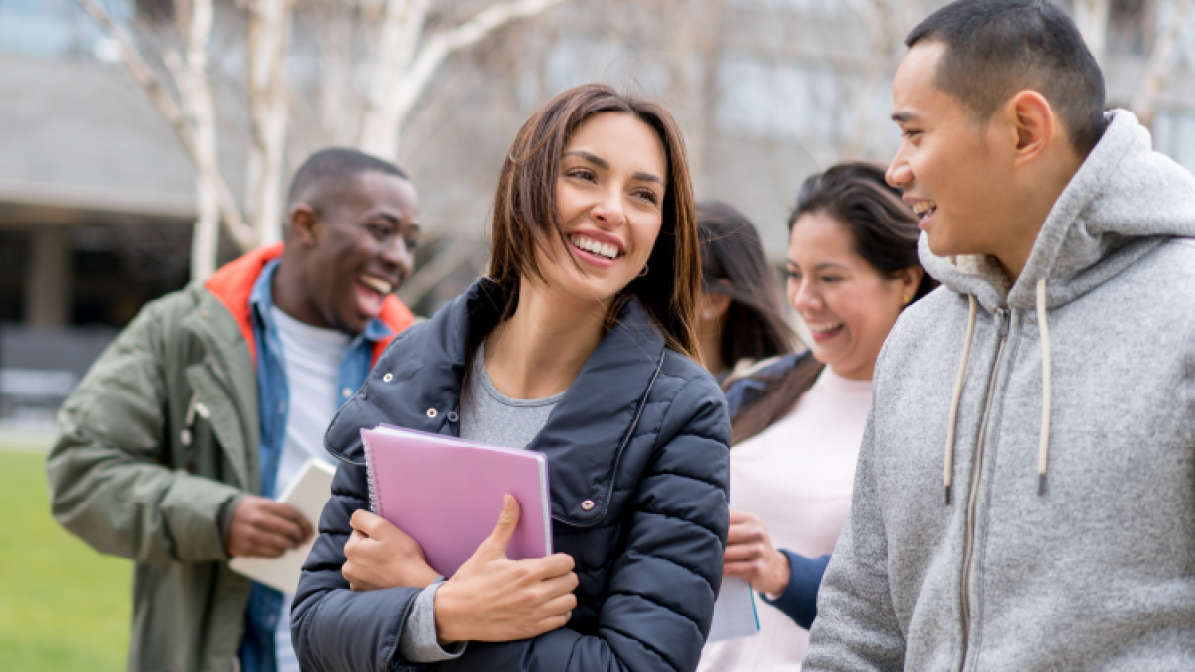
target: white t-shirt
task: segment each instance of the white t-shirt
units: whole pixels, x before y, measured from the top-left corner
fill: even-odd
[[[734,508],[759,514],[775,548],[783,548],[807,557],[818,557],[832,552],[850,509],[855,470],[872,394],[872,381],[855,381],[842,378],[826,368],[790,414],[772,424],[761,433],[730,449],[731,489]],[[776,608],[757,602],[760,630],[756,636],[710,643],[704,648],[699,672],[798,672],[809,642],[809,634]]]
[[[284,439],[275,488],[276,495],[283,493],[310,457],[335,465],[334,461],[324,448],[323,437],[336,411],[346,399],[343,391],[337,389],[339,371],[352,337],[339,331],[316,328],[293,319],[276,307],[271,307],[271,317],[281,343],[289,400]],[[292,646],[289,619],[293,594],[284,594],[284,600],[276,631],[277,672],[299,672],[299,662]]]

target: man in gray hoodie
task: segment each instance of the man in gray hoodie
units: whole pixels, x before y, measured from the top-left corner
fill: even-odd
[[[1195,670],[1195,177],[1151,148],[1149,134],[1128,111],[1104,112],[1103,76],[1071,20],[1057,7],[1041,0],[963,0],[944,7],[913,30],[894,84],[895,118],[904,138],[888,174],[921,217],[923,265],[944,286],[903,313],[876,364],[873,405],[858,464],[852,509],[821,588],[805,670]]]

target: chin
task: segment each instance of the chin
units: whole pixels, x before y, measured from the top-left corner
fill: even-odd
[[[941,234],[936,235],[931,231],[927,231],[927,241],[930,252],[939,257],[945,257],[957,255],[966,253],[957,248],[947,237]]]

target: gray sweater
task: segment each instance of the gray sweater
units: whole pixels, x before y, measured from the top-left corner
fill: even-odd
[[[990,258],[935,258],[922,240],[922,263],[944,286],[903,313],[885,346],[876,369],[873,407],[862,445],[851,512],[822,585],[805,670],[1195,670],[1195,239],[1195,177],[1150,148],[1149,133],[1126,111],[1111,112],[1107,131],[1057,201],[1033,247],[1026,269],[1012,286]]]

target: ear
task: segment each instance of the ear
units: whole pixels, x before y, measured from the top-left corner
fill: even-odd
[[[719,320],[722,320],[728,311],[731,301],[730,297],[724,294],[713,292],[707,293],[709,308],[713,314],[711,317],[715,317]]]
[[[731,301],[730,296],[714,291],[703,291],[701,292],[702,302],[700,308],[703,318],[705,318],[705,312],[709,313],[708,319],[715,319],[719,321],[723,319],[729,308]],[[715,282],[725,287],[731,287],[731,283],[725,279],[720,279]]]
[[[289,223],[288,242],[293,241],[301,245],[312,247],[317,243],[322,234],[323,223],[318,214],[308,204],[300,203],[292,207],[289,214]]]
[[[919,265],[900,270],[895,279],[899,281],[902,297],[902,301],[906,296],[908,299],[903,301],[902,306],[907,306],[913,300],[925,274],[924,269]]]
[[[1014,95],[1007,104],[1007,112],[1016,135],[1015,154],[1015,164],[1021,166],[1031,162],[1043,154],[1053,143],[1060,129],[1054,112],[1046,98],[1036,91],[1026,90]]]

